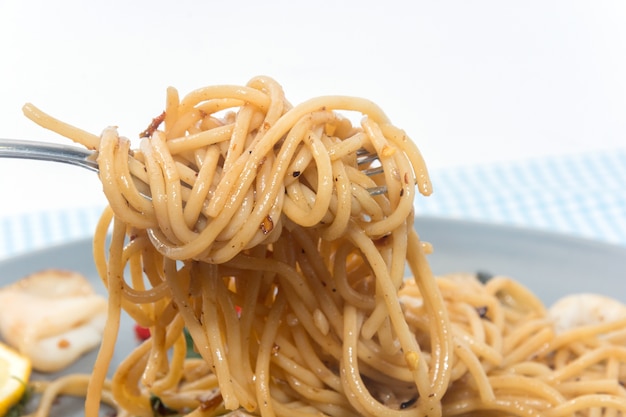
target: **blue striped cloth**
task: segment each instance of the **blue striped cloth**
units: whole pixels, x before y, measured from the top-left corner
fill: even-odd
[[[489,222],[562,233],[626,246],[626,148],[614,151],[541,158],[503,163],[431,171],[434,193],[429,197],[416,199],[416,214],[438,216]]]
[[[102,213],[104,207],[80,207],[56,211],[43,211],[5,217],[0,220],[0,259],[13,256],[53,245],[57,245],[91,236]]]
[[[626,148],[614,151],[541,158],[512,162],[431,170],[435,190],[432,196],[425,198],[418,196],[416,200],[416,214],[495,223],[555,232],[617,244],[626,245]],[[0,259],[41,248],[91,236],[103,207],[84,207],[69,210],[23,214],[0,219]]]

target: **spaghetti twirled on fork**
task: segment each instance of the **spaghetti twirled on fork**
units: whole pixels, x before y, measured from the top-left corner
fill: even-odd
[[[413,204],[417,191],[427,195],[432,189],[420,152],[404,132],[393,126],[378,107],[365,99],[337,96],[321,97],[291,107],[278,83],[267,77],[255,77],[245,86],[210,86],[193,91],[181,100],[176,90],[168,89],[165,112],[152,123],[135,149],[111,127],[97,137],[52,118],[29,104],[24,112],[38,123],[99,152],[100,177],[109,203],[94,237],[94,255],[98,271],[109,291],[109,315],[105,335],[86,395],[86,415],[95,417],[104,391],[122,415],[151,416],[155,396],[171,410],[195,416],[206,416],[238,409],[265,416],[346,415],[389,416],[459,414],[482,410],[522,415],[534,407],[554,408],[568,399],[549,385],[549,376],[532,385],[522,369],[515,378],[506,368],[518,364],[505,352],[515,352],[529,334],[541,328],[551,334],[542,305],[520,287],[500,278],[487,287],[470,280],[435,280],[425,259],[430,247],[421,242],[413,226]],[[115,345],[122,308],[141,325],[150,328],[151,337],[129,355],[109,382],[105,378]],[[359,149],[365,149],[380,161],[381,173],[371,176],[357,161]],[[186,358],[185,327],[192,338],[200,358]],[[513,328],[528,319],[539,321],[507,342]],[[523,308],[501,302],[504,293],[525,301]],[[356,127],[342,112],[359,112],[364,117]],[[372,195],[368,189],[384,186],[386,193]],[[406,265],[416,279],[405,281]],[[615,399],[619,409],[625,400]]]

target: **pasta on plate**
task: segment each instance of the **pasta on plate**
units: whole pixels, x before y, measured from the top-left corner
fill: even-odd
[[[136,146],[110,126],[97,136],[55,119],[29,104],[23,108],[28,118],[98,152],[99,174],[109,203],[94,235],[94,260],[108,292],[108,316],[102,345],[85,393],[85,414],[96,417],[102,400],[114,405],[120,416],[153,416],[155,399],[164,410],[191,416],[212,416],[234,411],[266,416],[371,416],[510,415],[521,416],[622,415],[625,411],[626,316],[557,332],[545,306],[519,283],[501,276],[484,283],[467,274],[433,278],[426,256],[433,248],[421,241],[413,226],[415,196],[433,191],[419,149],[374,103],[360,98],[340,96],[319,97],[294,106],[288,102],[280,85],[269,77],[256,77],[243,86],[207,86],[180,98],[176,89],[168,88],[165,111],[152,122]],[[122,309],[152,334],[116,370],[111,380],[105,378],[115,344]],[[188,357],[185,330],[190,335],[199,357]],[[375,162],[362,162],[362,153],[376,155]],[[413,278],[405,279],[407,267]]]

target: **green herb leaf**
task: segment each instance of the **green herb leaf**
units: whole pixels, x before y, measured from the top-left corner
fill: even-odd
[[[25,385],[25,389],[24,393],[18,403],[17,403],[10,408],[4,416],[5,417],[20,417],[24,415],[26,411],[26,406],[32,396],[33,392],[31,387],[21,380],[19,381]]]
[[[177,411],[172,409],[166,406],[159,397],[155,395],[150,395],[150,403],[153,414],[154,417],[178,417],[183,416]]]
[[[201,355],[196,351],[194,347],[194,343],[192,337],[189,332],[187,328],[185,326],[184,331],[184,333],[185,337],[187,350],[186,351],[186,357],[189,358],[201,358]]]
[[[486,271],[480,270],[476,273],[477,280],[478,279],[482,284],[486,284],[492,277],[493,279],[494,274],[491,273]]]

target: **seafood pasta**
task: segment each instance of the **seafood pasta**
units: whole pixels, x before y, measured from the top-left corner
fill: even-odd
[[[365,99],[340,96],[318,97],[292,107],[279,84],[267,77],[256,77],[243,86],[209,86],[193,91],[181,99],[174,88],[168,89],[165,110],[146,130],[135,147],[111,126],[96,136],[54,119],[30,104],[23,107],[28,118],[97,152],[100,175],[108,204],[94,236],[94,258],[100,275],[108,290],[108,318],[97,361],[84,391],[86,416],[96,416],[102,400],[113,405],[123,417],[173,413],[201,417],[232,412],[267,416],[358,416],[516,415],[521,416],[622,415],[626,410],[624,363],[626,356],[624,318],[559,330],[539,300],[511,278],[496,277],[483,284],[469,274],[434,278],[426,258],[432,247],[421,241],[413,226],[415,193],[431,194],[431,183],[417,146],[373,103]],[[152,335],[127,357],[110,380],[106,379],[123,309]],[[49,398],[66,391],[76,392],[87,383],[82,375],[59,381]],[[194,355],[188,355],[186,331],[192,340]],[[362,120],[350,120],[356,111]],[[413,278],[405,279],[407,267]]]

